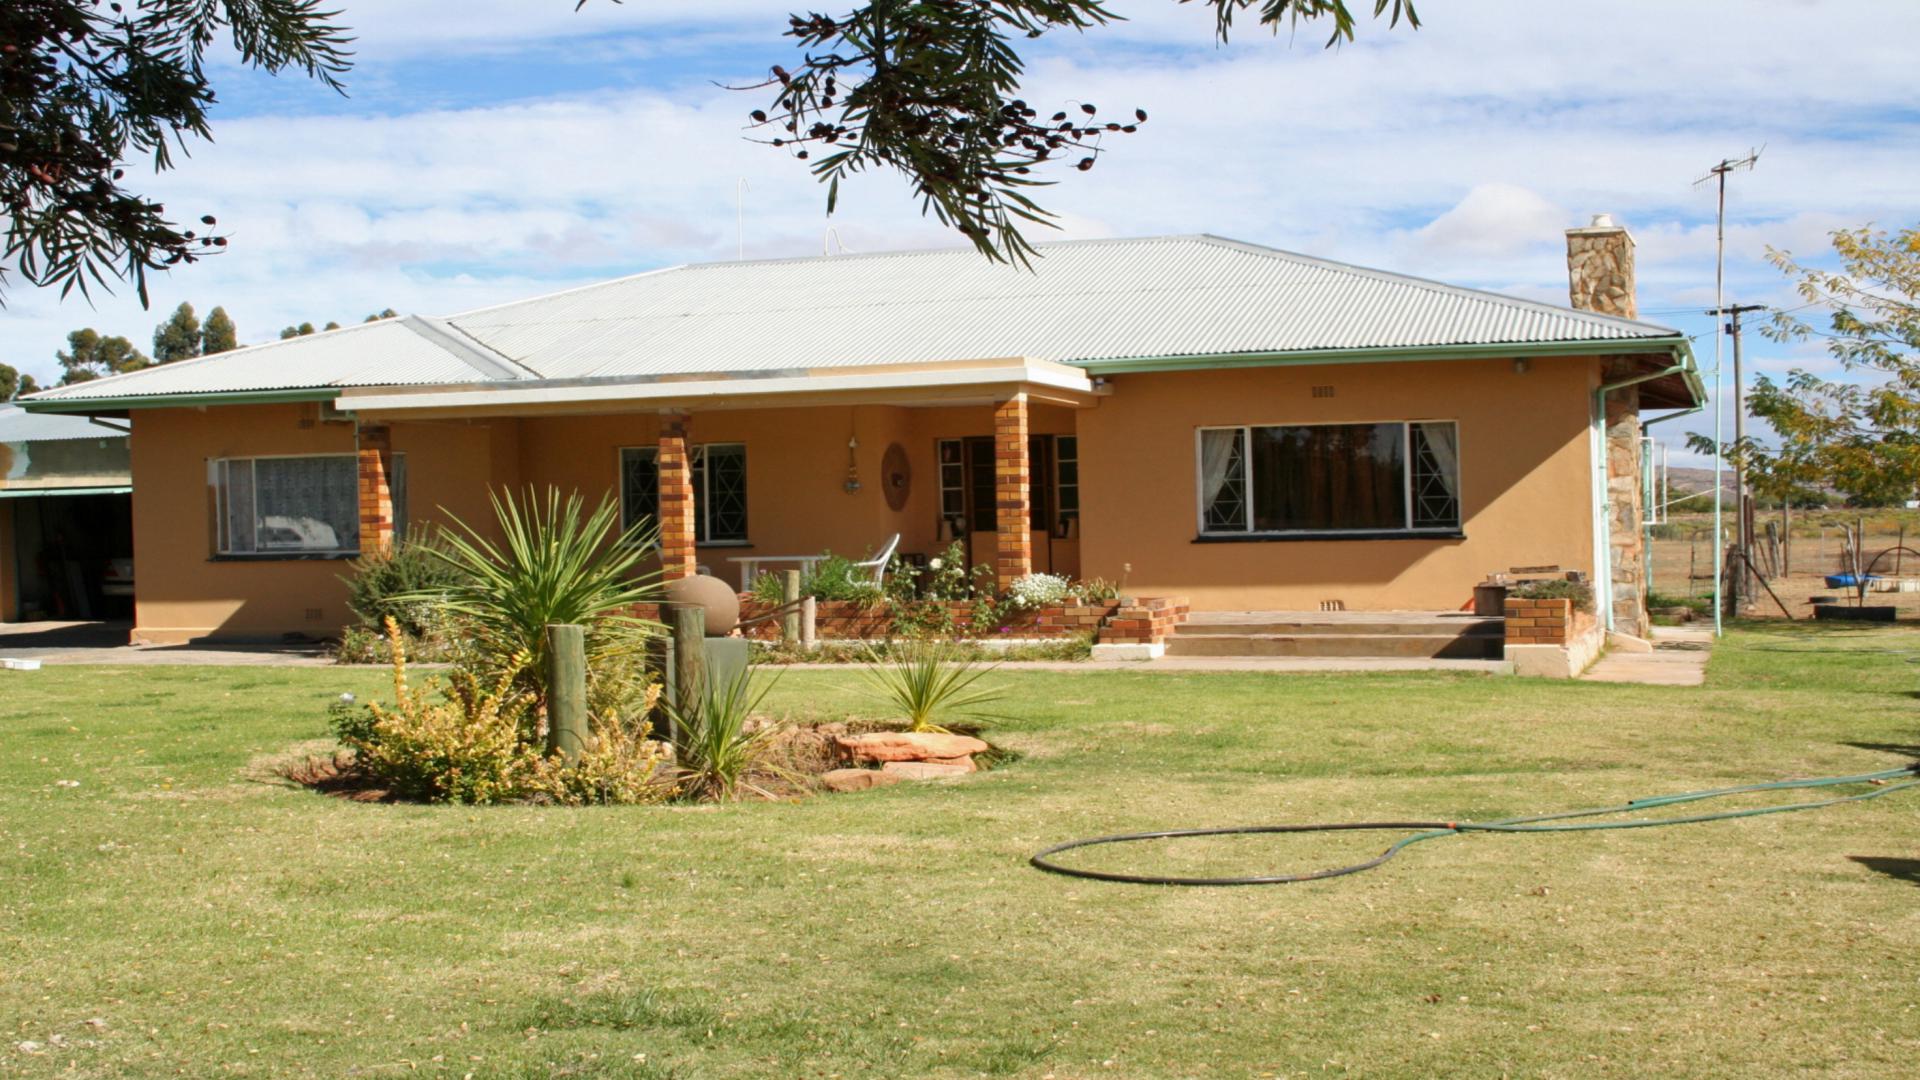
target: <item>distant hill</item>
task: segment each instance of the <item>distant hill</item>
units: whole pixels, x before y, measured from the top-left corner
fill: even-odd
[[[1668,481],[1674,498],[1681,497],[1682,493],[1698,493],[1710,495],[1713,489],[1714,470],[1710,468],[1682,467],[1674,466],[1668,470]],[[1721,485],[1725,498],[1731,498],[1734,485],[1732,471],[1724,470],[1721,476]]]

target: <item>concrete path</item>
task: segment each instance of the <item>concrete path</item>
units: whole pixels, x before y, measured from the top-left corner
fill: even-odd
[[[1580,678],[1588,681],[1669,686],[1698,686],[1704,683],[1706,667],[1712,644],[1712,634],[1709,628],[1679,627],[1654,627],[1653,633],[1654,650],[1648,654],[1611,649]]]
[[[1001,670],[1022,671],[1169,673],[1224,672],[1285,673],[1386,672],[1432,671],[1490,675],[1512,675],[1512,663],[1502,660],[1464,660],[1356,657],[1166,657],[1149,661],[1011,661],[999,663]],[[799,664],[778,665],[779,669],[814,670],[847,669],[850,664]]]
[[[134,646],[126,644],[129,626],[124,623],[77,622],[0,623],[0,658],[37,659],[45,665],[176,665],[323,666],[332,663],[324,645],[235,644],[229,645]]]

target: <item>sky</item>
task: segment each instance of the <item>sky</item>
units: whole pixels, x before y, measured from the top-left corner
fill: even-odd
[[[1023,95],[1043,112],[1091,101],[1108,115],[1146,109],[1149,123],[1108,143],[1099,165],[1041,193],[1062,227],[1036,239],[1203,232],[1565,305],[1564,230],[1606,211],[1636,236],[1641,317],[1692,333],[1704,369],[1714,365],[1715,186],[1696,183],[1715,162],[1763,149],[1758,165],[1728,181],[1726,301],[1799,307],[1791,282],[1766,262],[1769,246],[1818,262],[1831,229],[1867,224],[1896,228],[1920,222],[1920,117],[1909,45],[1920,38],[1920,5],[1907,0],[1624,0],[1599,5],[1513,0],[1424,0],[1419,31],[1362,20],[1357,41],[1328,51],[1320,28],[1275,36],[1249,24],[1222,46],[1206,11],[1174,0],[1114,0],[1127,23],[1030,43]],[[875,173],[844,189],[835,215],[803,163],[748,139],[747,112],[767,104],[767,90],[740,90],[797,55],[785,31],[791,0],[591,0],[576,13],[574,0],[338,0],[357,53],[344,96],[294,74],[270,78],[223,61],[215,66],[214,136],[164,174],[129,173],[182,220],[212,212],[230,243],[224,254],[152,279],[149,311],[126,289],[88,301],[10,282],[0,314],[0,359],[51,383],[67,332],[86,325],[149,345],[153,327],[180,302],[228,309],[245,343],[271,339],[288,323],[353,322],[385,307],[437,316],[680,262],[953,246],[958,238],[926,218],[899,177]],[[1783,344],[1748,335],[1748,377],[1804,367],[1835,374],[1819,343]],[[1713,426],[1705,414],[1666,425],[1672,435]]]

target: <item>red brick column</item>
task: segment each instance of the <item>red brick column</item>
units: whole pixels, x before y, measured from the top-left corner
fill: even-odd
[[[358,475],[359,549],[362,554],[390,551],[394,538],[394,510],[391,491],[392,459],[390,432],[387,427],[363,427],[358,430]]]
[[[1026,395],[1020,394],[995,407],[995,474],[997,538],[996,585],[1001,593],[1005,594],[1016,580],[1031,573],[1029,424]]]
[[[687,417],[683,415],[668,415],[662,417],[657,449],[660,539],[663,578],[668,581],[696,575],[694,507],[689,445],[687,439]]]

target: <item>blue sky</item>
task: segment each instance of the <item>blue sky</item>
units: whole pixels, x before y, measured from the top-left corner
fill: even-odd
[[[1696,350],[1711,365],[1713,190],[1693,183],[1714,161],[1765,145],[1759,168],[1732,181],[1728,232],[1729,301],[1797,305],[1788,283],[1763,260],[1767,245],[1817,255],[1829,229],[1871,222],[1894,228],[1920,220],[1920,130],[1909,45],[1920,38],[1920,5],[1903,0],[1622,0],[1600,7],[1513,0],[1422,4],[1422,31],[1363,23],[1359,43],[1327,52],[1319,30],[1279,38],[1249,28],[1217,47],[1205,12],[1167,0],[1120,0],[1128,24],[1079,37],[1063,34],[1033,50],[1026,96],[1042,108],[1088,99],[1109,112],[1144,107],[1154,118],[1137,135],[1117,140],[1098,168],[1046,192],[1068,238],[1202,231],[1564,304],[1563,229],[1604,210],[1630,226],[1638,239],[1642,317],[1702,335]],[[765,94],[725,90],[793,56],[783,32],[790,3],[755,0],[595,0],[577,14],[572,0],[341,0],[359,40],[347,98],[302,80],[219,69],[215,139],[149,187],[180,214],[215,213],[232,242],[227,254],[157,280],[150,313],[124,294],[87,303],[14,286],[0,322],[0,358],[48,380],[67,331],[85,324],[147,344],[153,325],[179,301],[227,306],[246,341],[266,340],[290,322],[353,321],[384,306],[439,315],[674,262],[819,253],[828,226],[850,251],[952,245],[892,176],[874,176],[850,187],[832,223],[824,218],[824,192],[796,161],[744,140],[743,121]],[[1828,363],[1816,345],[1785,347],[1753,337],[1748,354],[1760,373]]]

